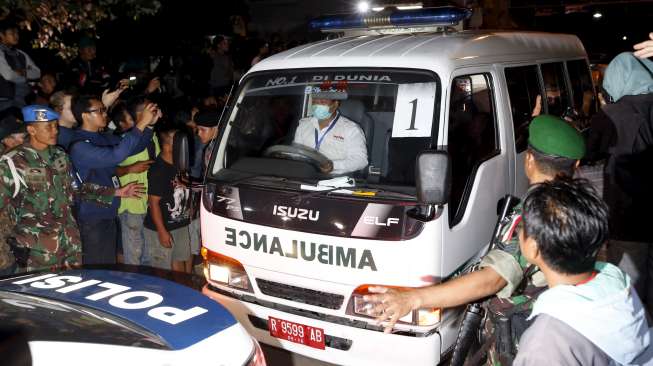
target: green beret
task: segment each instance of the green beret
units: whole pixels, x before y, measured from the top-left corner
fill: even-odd
[[[573,127],[569,123],[562,119],[551,115],[541,115],[534,118],[529,126],[529,137],[528,141],[529,145],[539,152],[550,155],[579,160],[583,158],[585,154],[585,142],[583,136]]]

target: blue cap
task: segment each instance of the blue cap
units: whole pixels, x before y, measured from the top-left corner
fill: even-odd
[[[40,105],[30,105],[22,108],[23,119],[25,124],[40,122],[45,122],[54,121],[59,119],[59,114],[54,111],[50,108],[46,106]]]

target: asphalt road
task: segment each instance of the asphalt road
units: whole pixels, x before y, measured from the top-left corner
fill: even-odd
[[[329,366],[335,365],[306,357],[273,347],[265,345],[261,345],[265,355],[268,366]]]

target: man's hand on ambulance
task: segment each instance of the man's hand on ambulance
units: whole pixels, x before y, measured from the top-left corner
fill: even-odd
[[[363,297],[364,301],[367,302],[368,315],[375,317],[378,324],[383,324],[385,333],[390,333],[398,320],[412,311],[417,309],[421,306],[422,300],[419,291],[415,290],[401,290],[377,286],[373,286],[368,289],[371,294]]]

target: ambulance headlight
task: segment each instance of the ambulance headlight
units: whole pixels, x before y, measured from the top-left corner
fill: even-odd
[[[234,259],[211,251],[204,247],[202,247],[201,253],[204,259],[204,274],[207,280],[207,281],[216,283],[244,291],[253,292],[247,273],[244,267],[241,263]]]
[[[441,320],[441,309],[437,308],[422,308],[410,312],[406,315],[398,320],[399,323],[421,326],[432,326],[438,324]],[[367,314],[368,308],[371,304],[363,300],[364,295],[368,294],[367,288],[370,286],[365,285],[359,287],[353,292],[346,312],[351,315],[361,316],[369,318],[375,318]]]

